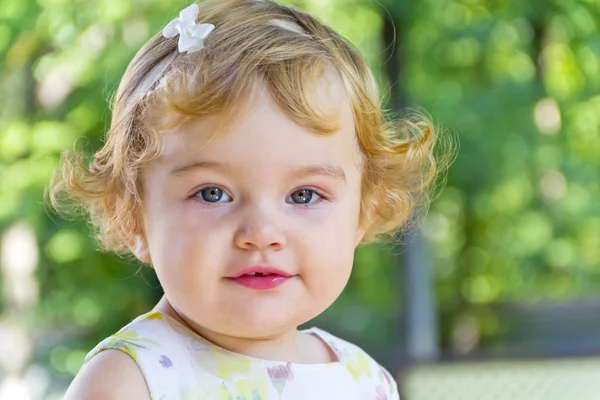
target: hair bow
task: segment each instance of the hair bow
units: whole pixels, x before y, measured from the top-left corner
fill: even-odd
[[[204,39],[214,30],[215,26],[211,24],[196,24],[196,19],[199,12],[199,8],[197,4],[192,4],[180,12],[179,17],[169,22],[162,32],[163,36],[167,38],[175,37],[179,34],[178,47],[179,53],[192,53],[201,50],[204,46]]]

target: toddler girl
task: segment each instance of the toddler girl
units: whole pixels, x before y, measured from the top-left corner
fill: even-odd
[[[397,231],[417,209],[423,209],[438,168],[431,154],[436,137],[427,120],[393,125],[383,122],[375,80],[361,56],[340,36],[304,12],[266,0],[209,0],[188,7],[140,50],[126,70],[115,99],[111,125],[105,143],[88,165],[75,154],[65,154],[62,172],[52,185],[54,206],[67,196],[80,202],[90,214],[103,248],[120,253],[130,253],[155,270],[165,295],[155,307],[97,345],[86,357],[85,363],[66,394],[68,399],[203,399],[220,400],[299,399],[398,400],[397,387],[390,374],[361,349],[318,328],[298,330],[299,326],[320,314],[334,302],[349,280],[356,246]]]

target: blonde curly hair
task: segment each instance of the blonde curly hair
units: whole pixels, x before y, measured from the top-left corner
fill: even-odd
[[[89,214],[100,244],[107,250],[126,254],[136,237],[144,237],[141,222],[141,169],[161,154],[160,132],[177,126],[185,121],[219,113],[231,116],[236,102],[257,81],[265,82],[273,97],[286,115],[301,126],[318,134],[332,134],[337,125],[316,109],[309,99],[325,69],[337,71],[346,89],[353,109],[356,134],[364,160],[362,183],[361,220],[368,228],[362,243],[388,237],[426,213],[435,188],[436,176],[450,164],[452,156],[451,146],[439,146],[441,135],[435,130],[430,118],[422,112],[414,112],[404,119],[386,122],[375,80],[369,68],[353,46],[338,34],[305,12],[267,0],[207,0],[199,4],[198,22],[215,24],[216,28],[206,41],[204,49],[196,53],[182,54],[177,51],[177,38],[168,39],[158,33],[143,46],[126,69],[114,100],[111,125],[104,144],[88,163],[78,152],[65,152],[62,157],[62,168],[54,175],[49,191],[51,204],[58,211],[73,211],[75,206]]]

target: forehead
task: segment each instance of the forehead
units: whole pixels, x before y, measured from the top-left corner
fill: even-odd
[[[304,97],[315,114],[335,123],[336,129],[335,133],[327,135],[317,134],[310,130],[311,121],[303,121],[301,115],[295,120],[279,107],[277,99],[265,84],[257,84],[246,98],[239,101],[232,120],[223,120],[223,115],[219,114],[188,122],[164,134],[162,138],[163,152],[158,162],[168,164],[194,161],[200,158],[227,158],[227,163],[240,163],[253,160],[253,164],[299,163],[312,161],[316,162],[324,160],[359,162],[360,157],[354,124],[354,118],[351,104],[341,79],[327,74],[313,91],[306,93]]]

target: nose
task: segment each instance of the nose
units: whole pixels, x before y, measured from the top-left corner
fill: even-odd
[[[257,251],[274,250],[279,250],[286,246],[286,239],[283,231],[278,224],[277,217],[271,213],[255,209],[250,209],[246,211],[244,216],[234,235],[234,244],[240,249]]]

